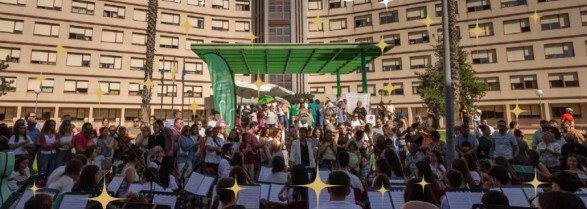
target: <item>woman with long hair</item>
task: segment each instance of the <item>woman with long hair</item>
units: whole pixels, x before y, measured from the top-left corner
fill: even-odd
[[[192,172],[194,166],[194,162],[196,150],[196,146],[199,141],[191,137],[191,127],[186,125],[182,129],[181,134],[179,137],[179,143],[178,150],[176,158],[177,168],[180,176],[184,177],[184,179],[189,178]]]
[[[430,165],[431,171],[436,175],[438,179],[441,179],[444,175],[446,171],[446,167],[444,166],[444,162],[441,155],[438,151],[431,151],[427,152],[428,157],[427,158]]]
[[[320,128],[317,127],[312,130],[312,134],[311,135],[307,140],[311,142],[313,148],[314,154],[314,156],[318,156],[319,145],[324,139],[323,132],[321,128]]]
[[[59,191],[59,193],[62,194],[67,192],[71,192],[75,182],[77,181],[81,170],[83,165],[82,164],[79,160],[75,159],[69,161],[67,165],[66,164],[65,172],[61,175],[54,182],[47,186],[47,188],[60,190]]]
[[[269,140],[271,132],[271,131],[272,130],[267,127],[263,127],[260,131],[259,136],[259,140],[257,145],[263,145],[258,148],[258,152],[257,152],[261,160],[261,164],[266,165],[268,165],[270,160],[271,160],[271,156],[268,145],[269,145]]]
[[[336,139],[338,135],[330,130],[326,130],[323,139],[320,144],[319,148],[318,155],[317,155],[320,162],[320,167],[323,168],[327,168],[331,170],[337,170],[338,168],[338,163],[336,162],[337,152],[337,146]]]
[[[494,159],[495,164],[498,165],[502,166],[507,169],[511,179],[512,184],[517,185],[521,184],[523,180],[512,167],[508,160],[507,160],[503,157],[498,157]]]
[[[250,176],[242,167],[238,166],[233,166],[230,172],[229,171],[229,176],[235,177],[235,178],[239,184],[249,184],[254,183]]]
[[[30,162],[30,161],[27,155],[22,155],[15,159],[14,169],[8,178],[9,179],[10,179],[7,183],[8,187],[11,192],[16,192],[27,180],[30,176],[30,169],[28,166]]]
[[[141,125],[140,130],[141,132],[137,135],[135,139],[135,143],[144,153],[148,152],[148,148],[149,138],[151,134],[151,130],[149,126],[147,125]]]
[[[98,171],[100,170],[98,166],[94,165],[88,165],[83,168],[79,177],[79,178],[74,185],[72,189],[73,192],[93,192],[97,190],[99,185],[99,182],[102,177],[101,173]]]
[[[285,162],[283,157],[279,156],[276,156],[271,159],[272,164],[272,170],[271,174],[270,174],[263,179],[260,181],[272,183],[282,184],[286,183],[288,174],[286,171]]]
[[[308,172],[305,166],[300,164],[298,164],[293,166],[291,173],[288,177],[288,179],[285,185],[278,194],[279,200],[283,201],[287,201],[288,204],[293,202],[300,201],[308,200],[308,192],[307,188],[303,187],[293,186],[296,185],[304,185],[309,183],[310,181],[308,176]]]
[[[384,157],[390,165],[392,170],[390,177],[404,177],[403,165],[402,165],[400,160],[395,151],[391,149],[386,149],[383,154],[385,156]]]
[[[415,179],[411,179],[406,183],[406,187],[404,191],[404,202],[406,203],[410,201],[418,201],[427,202],[433,204],[437,206],[439,205],[431,186],[426,186],[422,187],[421,185],[417,184],[422,181],[422,178],[413,178]]]
[[[109,131],[108,127],[102,127],[100,130],[100,134],[98,140],[98,145],[102,151],[102,155],[106,158],[112,159],[114,151],[118,149],[118,145],[117,141],[113,139],[110,135],[110,131]]]
[[[178,189],[179,189],[176,179],[176,177],[172,174],[176,172],[175,171],[174,165],[173,160],[174,162],[173,156],[166,156],[163,158],[163,162],[159,170],[159,179],[163,185],[161,185],[165,188],[168,188],[174,191]]]
[[[587,182],[587,175],[581,162],[581,156],[574,154],[569,154],[567,157],[567,171],[569,172],[577,175],[581,181],[584,186]]]
[[[428,162],[424,161],[420,161],[416,163],[416,168],[414,172],[414,176],[417,178],[423,178],[428,182],[432,184],[430,184],[432,187],[433,191],[441,191],[445,188],[443,184],[432,171]]]
[[[57,149],[60,145],[60,138],[55,129],[56,127],[56,122],[53,120],[47,120],[44,124],[42,128],[37,142],[40,146],[40,156],[38,160],[38,169],[39,173],[49,174],[55,169],[56,165],[56,161]]]
[[[471,154],[466,154],[461,158],[464,160],[465,160],[470,171],[471,176],[477,185],[481,185],[483,184],[482,179],[483,175],[479,170],[477,164],[477,160],[475,160],[475,157]]]
[[[64,158],[66,154],[67,153],[71,153],[71,149],[73,146],[73,139],[74,135],[73,130],[73,126],[70,120],[63,120],[58,130],[58,134],[60,139],[59,153],[58,151],[56,161],[57,166],[61,166],[64,162]]]
[[[8,141],[9,149],[9,151],[14,153],[15,157],[15,158],[19,158],[21,156],[28,156],[28,151],[32,148],[33,142],[28,135],[27,132],[26,128],[24,123],[20,123],[16,125],[15,125],[14,129],[13,134]]]
[[[463,180],[464,182],[468,187],[469,188],[475,188],[480,186],[481,185],[477,184],[471,175],[471,171],[469,169],[466,161],[462,159],[455,159],[452,164],[452,168],[455,170],[456,170],[460,171],[463,176]]]
[[[533,167],[537,175],[537,178],[542,181],[548,181],[550,178],[551,174],[547,167],[541,162],[539,158],[539,154],[536,151],[532,150],[528,150],[526,153],[528,160],[528,165]]]
[[[391,167],[385,158],[378,158],[375,162],[375,171],[371,172],[367,176],[363,181],[364,185],[369,185],[372,187],[377,187],[382,184],[380,183],[376,183],[376,178],[380,176],[386,176],[387,180],[388,185],[389,184],[389,180],[388,176],[392,173],[392,171]]]
[[[124,166],[121,173],[125,175],[125,179],[128,185],[132,184],[134,182],[139,181],[141,180],[138,174],[139,173],[141,172],[141,168],[142,166],[140,162],[140,155],[139,157],[140,150],[138,149],[133,149],[135,150],[131,150],[129,154],[124,158],[123,162]]]

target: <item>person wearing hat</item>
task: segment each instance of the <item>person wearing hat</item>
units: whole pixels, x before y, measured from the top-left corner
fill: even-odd
[[[568,107],[569,108],[565,108],[565,113],[563,113],[561,120],[562,121],[561,124],[567,122],[571,124],[571,128],[574,128],[574,119],[572,114],[573,110],[572,108]]]

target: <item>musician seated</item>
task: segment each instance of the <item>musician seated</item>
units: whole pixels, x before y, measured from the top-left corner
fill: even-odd
[[[153,191],[160,192],[173,192],[170,188],[164,189],[158,182],[157,178],[155,178],[159,176],[159,171],[155,168],[150,167],[143,172],[141,181],[142,185],[142,189],[141,190]]]
[[[8,188],[9,188],[11,192],[16,192],[26,181],[30,176],[30,170],[28,166],[28,165],[30,161],[28,157],[29,156],[24,155],[18,157],[14,165],[14,169],[8,179]]]
[[[232,190],[226,189],[233,187],[235,184],[235,179],[231,178],[223,178],[218,181],[218,182],[216,186],[216,191],[219,202],[221,207],[217,207],[219,208],[228,209],[246,209],[244,206],[236,204],[236,200],[235,196],[236,196]]]
[[[329,174],[329,183],[333,185],[339,185],[335,187],[328,187],[328,191],[330,195],[330,201],[323,209],[362,209],[357,205],[346,201],[346,196],[350,194],[350,189],[351,181],[349,177],[345,172],[341,171],[335,171]]]
[[[485,192],[481,199],[482,203],[486,205],[499,206],[509,206],[509,200],[507,196],[503,193],[502,192],[489,190],[490,191]]]
[[[53,199],[51,196],[44,194],[36,194],[28,200],[26,201],[24,205],[24,209],[53,209]]]
[[[95,165],[88,165],[83,168],[81,173],[79,177],[74,185],[72,189],[73,192],[93,192],[98,190],[99,186],[100,179],[102,178],[102,174],[103,173],[99,172],[99,167]]]

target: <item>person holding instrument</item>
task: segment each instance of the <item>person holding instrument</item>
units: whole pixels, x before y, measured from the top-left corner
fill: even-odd
[[[279,200],[283,201],[287,201],[288,204],[294,202],[307,200],[308,198],[307,188],[303,187],[296,187],[293,185],[304,185],[309,183],[310,181],[307,174],[308,172],[304,165],[298,164],[293,167],[291,173],[288,177],[286,182],[284,186],[281,190],[278,195]]]

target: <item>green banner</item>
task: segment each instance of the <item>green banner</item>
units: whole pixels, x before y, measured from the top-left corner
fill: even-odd
[[[233,76],[231,70],[225,61],[222,57],[214,53],[210,53],[203,56],[202,59],[207,63],[211,79],[213,91],[214,103],[214,109],[220,112],[220,118],[224,120],[228,123],[227,127],[227,131],[231,131],[235,127],[236,114],[235,110],[236,100],[235,88]]]

